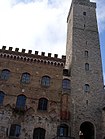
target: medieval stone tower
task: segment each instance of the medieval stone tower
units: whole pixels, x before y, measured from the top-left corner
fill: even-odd
[[[67,34],[66,55],[59,59],[56,53],[53,58],[50,52],[47,57],[43,51],[40,56],[36,50],[34,55],[30,49],[27,54],[23,48],[20,53],[19,48],[15,48],[14,52],[10,46],[8,51],[4,45],[0,51],[0,139],[105,139],[105,91],[103,87],[103,83],[102,70],[100,49],[98,32],[96,16],[96,4],[87,0],[72,0],[72,2],[69,13],[67,19]]]
[[[102,102],[103,92],[103,84],[102,69],[101,62],[100,49],[98,32],[96,16],[96,4],[87,0],[72,0],[71,8],[70,9],[67,20],[68,25],[67,34],[66,58],[66,63],[65,67],[68,69],[71,74],[70,81],[71,79],[71,96],[70,94],[71,102],[70,108],[71,116],[71,130],[72,136],[76,137],[76,139],[79,139],[79,137],[85,139],[98,139],[102,137],[102,130],[101,125],[102,119],[102,106],[103,100]]]

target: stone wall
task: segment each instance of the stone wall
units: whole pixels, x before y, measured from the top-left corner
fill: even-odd
[[[33,62],[29,61],[24,61],[20,59],[6,58],[8,57],[3,56],[3,54],[7,55],[7,54],[11,55],[11,51],[7,51],[3,52],[2,50],[1,54],[2,53],[0,60],[0,74],[3,69],[8,69],[10,72],[10,76],[8,80],[4,80],[0,79],[0,91],[4,91],[5,95],[3,103],[3,106],[0,107],[0,133],[1,139],[6,138],[4,139],[8,138],[9,133],[11,124],[17,124],[21,125],[21,134],[19,139],[31,139],[33,138],[33,134],[34,128],[39,128],[37,127],[44,128],[46,131],[46,139],[49,139],[55,137],[57,132],[57,127],[60,123],[60,113],[61,105],[60,105],[62,89],[62,79],[64,61],[62,60],[62,64],[55,65],[47,63],[42,63],[37,61]],[[27,97],[26,102],[26,107],[24,113],[19,112],[15,111],[17,96],[19,95],[22,94],[26,96]],[[38,110],[38,105],[39,99],[43,97],[48,99],[48,104],[47,111],[42,111]],[[49,87],[45,87],[41,85],[41,77],[46,75],[51,78],[50,86]],[[30,74],[30,83],[26,84],[22,83],[21,80],[22,73],[26,72]],[[51,60],[51,58],[45,58],[51,62],[57,62],[61,63],[61,62],[56,60],[58,58]],[[41,59],[43,59],[43,55],[42,57],[40,56]],[[19,54],[15,56],[17,56],[20,54],[18,53]]]

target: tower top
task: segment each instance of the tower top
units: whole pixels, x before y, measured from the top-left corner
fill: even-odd
[[[90,2],[90,0],[72,0],[73,3],[79,3],[84,2],[85,3]]]

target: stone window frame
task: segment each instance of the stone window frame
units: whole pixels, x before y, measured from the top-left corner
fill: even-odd
[[[26,72],[22,73],[21,79],[21,83],[28,84],[30,83],[30,73]]]
[[[60,137],[68,137],[69,126],[66,124],[62,124],[58,126],[57,129],[57,136]]]
[[[62,80],[62,89],[65,90],[70,90],[71,88],[71,84],[70,80],[65,78],[65,79]]]
[[[42,76],[41,81],[41,85],[44,87],[49,87],[50,86],[51,78],[50,76],[46,75],[44,76]]]
[[[5,81],[9,79],[10,75],[10,70],[6,69],[4,69],[1,71],[0,78],[1,80],[5,80]]]
[[[43,111],[47,111],[48,105],[48,99],[43,97],[42,96],[39,100],[38,105],[38,110]]]
[[[21,110],[25,110],[26,102],[27,97],[24,95],[22,94],[17,96],[16,105],[16,109]]]
[[[14,138],[19,138],[21,129],[21,125],[17,124],[11,124],[10,130],[9,133],[9,137]]]

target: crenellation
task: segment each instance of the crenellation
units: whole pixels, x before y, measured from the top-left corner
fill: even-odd
[[[9,47],[9,51],[12,51],[13,47]]]
[[[6,46],[2,46],[2,50],[6,50]]]
[[[65,61],[66,57],[67,56],[62,55],[62,59],[64,59]]]
[[[48,53],[48,57],[51,57],[52,54],[50,53]]]
[[[28,50],[28,54],[31,54],[32,52],[32,50]]]
[[[22,53],[25,53],[26,50],[24,49],[22,49]]]
[[[54,58],[58,58],[58,54],[54,54]]]
[[[21,52],[19,52],[19,48],[15,48],[15,51],[11,50],[14,48],[10,47],[8,48],[10,49],[6,50],[6,46],[3,46],[2,49],[0,49],[1,54],[0,55],[1,57],[5,57],[17,60],[23,60],[24,59],[25,62],[26,60],[27,59],[29,60],[27,60],[27,61],[31,61],[31,62],[35,60],[32,60],[33,57],[34,58],[38,58],[39,60],[39,58],[48,60],[49,59],[53,61],[59,61],[59,60],[64,62],[65,64],[66,56],[62,55],[62,57],[60,58],[58,58],[58,54],[54,54],[54,57],[50,56],[53,54],[49,53],[48,52],[48,56],[45,56],[45,52],[41,52],[41,55],[37,54],[40,52],[36,51],[35,50],[35,54],[32,54],[32,50],[28,50],[28,53],[24,51],[27,51],[24,49],[23,48]],[[30,57],[31,59],[31,60],[30,60],[28,58],[23,58],[24,57]],[[2,56],[2,51],[4,53],[5,50],[5,54],[3,55]],[[5,55],[8,54],[7,56]]]
[[[15,48],[15,52],[19,52],[19,48]]]
[[[57,62],[60,60],[58,59],[58,61],[55,60],[55,58],[51,57],[51,59],[47,60],[49,59],[42,59],[43,57],[39,56],[41,57],[35,58],[24,56],[19,55],[21,56],[18,55],[5,53],[0,53],[0,57],[3,58],[11,59],[16,60],[20,60],[26,62],[40,63],[51,65],[56,66],[64,66],[65,61],[64,57],[63,59],[61,59],[60,58],[61,62]],[[46,58],[47,58],[49,57],[44,57]]]
[[[41,56],[45,56],[45,52],[41,52]]]
[[[38,55],[39,52],[37,51],[35,51],[35,55]]]

